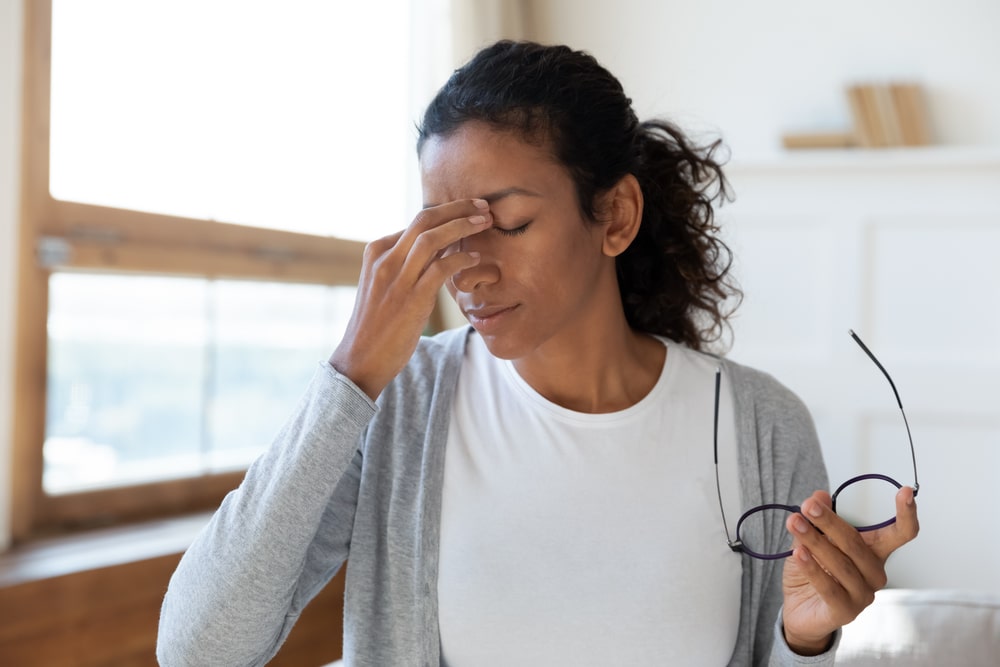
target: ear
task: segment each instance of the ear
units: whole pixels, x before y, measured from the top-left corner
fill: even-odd
[[[643,196],[641,188],[635,176],[631,174],[627,174],[605,194],[605,226],[602,250],[606,256],[616,257],[627,249],[637,234],[641,223],[643,210]]]

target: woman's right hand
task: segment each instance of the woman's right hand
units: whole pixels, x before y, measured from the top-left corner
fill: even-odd
[[[350,379],[374,400],[408,362],[435,306],[437,297],[446,280],[459,271],[475,266],[480,260],[478,254],[459,250],[459,241],[488,229],[493,222],[486,200],[465,199],[423,209],[405,230],[369,243],[365,249],[354,309],[343,338],[329,360],[336,370]]]

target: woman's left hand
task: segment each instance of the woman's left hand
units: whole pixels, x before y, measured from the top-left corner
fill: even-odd
[[[785,562],[783,574],[783,624],[786,641],[792,650],[802,655],[815,655],[827,650],[833,632],[851,621],[874,600],[874,593],[886,585],[885,563],[891,553],[916,537],[919,527],[912,487],[903,487],[896,495],[896,522],[884,528],[861,533],[832,511],[831,495],[823,491],[817,491],[801,505],[801,514],[793,514],[787,520],[786,527],[793,537],[793,554]]]

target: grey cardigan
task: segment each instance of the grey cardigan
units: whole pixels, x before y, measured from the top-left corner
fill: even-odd
[[[264,665],[277,651],[305,606],[337,572],[348,558],[344,618],[344,659],[348,666],[440,665],[436,583],[445,445],[454,393],[469,329],[463,328],[422,339],[406,369],[384,390],[376,403],[326,363],[321,365],[298,406],[269,449],[251,466],[239,488],[231,492],[183,557],[172,578],[162,608],[156,654],[163,667]],[[735,363],[722,361],[734,395],[743,507],[772,502],[798,504],[815,490],[828,485],[812,420],[800,400],[771,377]],[[783,641],[780,626],[781,564],[743,557],[742,599],[739,629],[731,665],[833,664],[833,650],[812,659],[794,656]],[[789,539],[780,521],[764,528],[768,545],[786,543]]]

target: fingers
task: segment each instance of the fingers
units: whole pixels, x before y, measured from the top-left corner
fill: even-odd
[[[875,591],[884,587],[886,583],[884,560],[875,554],[856,529],[832,511],[829,494],[818,492],[802,503],[802,513],[790,516],[787,523],[802,555],[809,555],[809,567],[817,576],[809,579],[822,595],[850,599],[850,607],[859,610],[871,603]]]
[[[875,592],[886,585],[885,560],[895,549],[914,538],[919,530],[913,490],[905,486],[896,495],[896,522],[879,530],[860,532],[833,511],[831,498],[827,492],[816,492],[801,504],[801,513],[790,514],[785,524],[793,538],[793,553],[786,563],[783,574],[784,608],[784,631],[791,647],[795,641],[811,651],[821,650],[822,638],[837,628],[849,623],[874,600]]]
[[[817,574],[821,571],[828,576],[811,581],[814,585],[832,595],[836,594],[827,580],[831,578],[856,602],[866,606],[872,594],[886,585],[885,562],[891,553],[917,536],[919,529],[913,488],[903,487],[896,495],[896,522],[878,530],[861,533],[833,511],[829,494],[823,491],[817,492],[801,504],[801,513],[789,515],[786,526],[793,537],[795,554],[803,570]]]
[[[489,227],[490,215],[478,214],[471,216],[452,220],[423,232],[418,235],[405,259],[401,274],[412,278],[415,282],[420,280],[431,266],[439,264],[439,260],[461,254],[460,241],[469,236],[480,233]],[[447,264],[455,264],[457,260],[451,259]],[[444,273],[444,277],[450,276],[454,272]],[[443,273],[435,270],[434,275]],[[465,253],[465,260],[469,255]]]
[[[410,298],[411,290],[417,289],[425,299],[430,299],[452,274],[478,264],[479,258],[461,250],[461,240],[490,228],[493,221],[486,201],[468,199],[451,202],[422,210],[406,229],[369,243],[364,253],[360,291],[366,294],[370,292],[384,298],[388,290],[401,290],[404,298]]]
[[[896,522],[878,530],[865,533],[862,536],[873,552],[884,561],[899,547],[914,539],[919,532],[919,525],[913,487],[903,487],[897,493],[895,498],[896,512]]]
[[[885,586],[884,560],[874,554],[857,529],[834,512],[831,508],[832,504],[827,493],[819,492],[803,503],[802,512],[814,526],[820,530],[826,539],[820,539],[814,549],[817,555],[826,554],[836,559],[838,552],[847,558],[849,563],[853,564],[871,587],[879,589]]]
[[[441,260],[448,250],[465,238],[488,229],[493,222],[486,200],[460,200],[422,210],[407,229],[403,231],[394,244],[392,250],[394,268],[401,277],[414,284],[422,277],[430,266]],[[458,261],[452,260],[448,265],[454,265]],[[447,255],[460,254],[452,251]],[[435,276],[442,271],[434,271]]]
[[[897,521],[894,525],[896,534],[903,540],[900,544],[913,540],[919,534],[919,524],[915,499],[916,491],[911,487],[904,487],[897,492],[896,499]]]
[[[826,570],[812,555],[808,548],[795,539],[792,546],[793,550],[792,556],[795,560],[800,570],[801,575],[806,577],[824,599],[847,597],[847,591]]]
[[[369,243],[365,250],[354,309],[343,337],[331,356],[330,363],[374,400],[404,366],[412,354],[433,310],[439,290],[450,275],[476,265],[481,260],[477,254],[461,251],[460,240],[489,228],[493,222],[486,201],[466,199],[424,209],[405,230]]]

